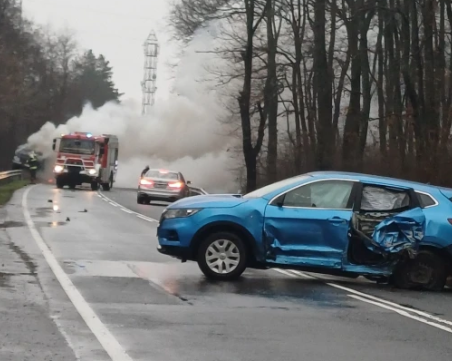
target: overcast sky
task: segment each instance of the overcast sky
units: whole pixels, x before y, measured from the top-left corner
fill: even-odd
[[[160,43],[161,53],[158,65],[158,87],[157,98],[164,97],[168,94],[168,81],[170,74],[165,64],[170,59],[174,46],[167,38],[168,31],[164,20],[167,15],[169,0],[23,0],[23,7],[25,15],[39,24],[50,25],[56,30],[63,29],[67,27],[73,30],[80,47],[84,49],[93,49],[96,54],[103,53],[113,66],[115,82],[121,92],[125,93],[124,99],[131,98],[141,102],[141,89],[140,85],[143,75],[144,58],[142,45],[151,30],[155,30]]]

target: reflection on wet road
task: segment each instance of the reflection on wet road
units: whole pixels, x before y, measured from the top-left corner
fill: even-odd
[[[140,219],[133,213],[128,214],[89,191],[72,191],[40,186],[30,193],[29,208],[37,228],[65,273],[132,360],[195,360],[246,361],[264,360],[356,361],[419,360],[451,360],[450,332],[381,306],[381,300],[374,304],[360,300],[357,294],[330,286],[330,282],[439,315],[445,319],[452,319],[449,293],[437,294],[398,292],[360,279],[351,281],[332,277],[321,280],[304,277],[290,271],[285,272],[248,270],[237,282],[214,282],[206,280],[194,262],[183,263],[156,252],[156,223]],[[26,237],[27,230],[18,211],[12,208],[10,233],[15,242],[38,263],[47,297],[57,305],[60,323],[83,360],[109,360],[99,344],[94,345],[92,335],[81,318],[75,315],[70,301],[62,295],[57,283],[42,264],[42,258]],[[151,218],[158,219],[164,207],[137,205],[135,191],[113,189],[107,196],[122,206]],[[59,206],[58,213],[53,210],[54,204]]]
[[[317,280],[310,280],[287,278],[266,272],[258,272],[248,271],[243,278],[234,282],[218,282],[207,280],[195,266],[178,263],[122,262],[98,261],[79,261],[77,262],[65,262],[65,272],[75,276],[114,277],[133,278],[146,280],[158,287],[163,291],[193,305],[199,302],[205,303],[210,299],[215,299],[217,303],[222,303],[224,299],[228,305],[234,296],[238,300],[245,300],[244,296],[254,300],[251,304],[258,303],[257,298],[269,299],[273,302],[297,302],[310,303],[318,307],[352,307],[343,303],[347,295],[334,292],[324,287],[323,283]]]

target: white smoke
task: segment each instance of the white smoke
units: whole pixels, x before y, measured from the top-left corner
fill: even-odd
[[[206,81],[206,67],[217,65],[220,61],[216,56],[198,52],[213,48],[216,40],[209,34],[210,28],[199,32],[184,51],[183,57],[179,60],[172,86],[174,91],[163,96],[161,95],[148,116],[140,116],[141,105],[133,100],[125,100],[122,104],[108,103],[96,110],[87,104],[80,116],[68,120],[66,124],[56,127],[51,123],[47,123],[36,133],[29,137],[28,144],[36,150],[43,152],[49,158],[53,152],[51,148],[52,139],[61,135],[76,131],[89,132],[93,134],[109,133],[117,135],[120,141],[119,164],[116,187],[128,187],[135,188],[142,169],[147,165],[153,168],[165,168],[180,171],[195,186],[202,187],[211,192],[234,192],[238,189],[235,174],[232,169],[237,166],[237,161],[233,161],[229,155],[228,149],[234,146],[234,141],[226,135],[228,131],[218,120],[224,117],[223,109],[225,109],[212,81]]]

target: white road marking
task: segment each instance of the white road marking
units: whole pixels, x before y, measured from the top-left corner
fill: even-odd
[[[430,314],[426,312],[418,310],[413,308],[405,307],[396,303],[389,301],[361,292],[357,291],[353,289],[336,284],[332,283],[325,283],[328,285],[354,294],[358,296],[364,297],[371,300],[383,303],[392,307],[395,307],[401,310],[417,314],[417,315],[439,322],[450,325],[452,326],[452,321],[446,320]]]
[[[159,222],[153,219],[140,214],[138,214],[137,217],[147,221],[150,222]]]
[[[99,193],[101,198],[106,201],[110,204],[114,206],[119,208],[127,213],[132,214],[143,220],[147,221],[152,223],[159,222],[159,220],[149,217],[143,215],[137,212],[131,210],[125,207],[114,201],[100,192]]]
[[[293,273],[304,278],[311,279],[316,279],[316,277],[314,277],[302,272],[294,270],[289,270]]]
[[[326,281],[325,279],[307,274],[304,272],[293,270],[287,270],[287,271],[275,268],[274,270],[280,273],[286,274],[290,272],[291,273],[298,276],[309,279],[316,279],[322,281],[327,285],[353,294],[348,296],[365,302],[372,303],[378,305],[384,305],[388,309],[392,310],[397,309],[399,314],[404,315],[407,313],[419,315],[417,316],[409,315],[411,316],[409,317],[418,320],[423,318],[417,317],[420,316],[432,321],[427,321],[423,323],[430,322],[434,325],[438,325],[435,322],[446,324],[452,326],[452,321],[447,320],[416,309],[403,306],[396,303],[355,290],[354,289]],[[452,331],[449,327],[443,326],[446,328],[441,328],[449,332],[449,328]]]
[[[22,205],[24,217],[32,236],[58,281],[76,309],[87,325],[110,357],[112,361],[134,361],[126,352],[104,324],[102,322],[94,311],[85,300],[81,294],[61,267],[53,254],[37,230],[28,210],[27,195],[36,186],[32,186],[25,191],[22,198]]]
[[[368,303],[375,305],[379,307],[393,311],[405,317],[410,318],[428,325],[432,326],[450,333],[452,333],[452,328],[433,322],[411,314],[398,308],[388,306],[388,305],[378,302],[362,297],[354,295],[348,295],[349,297]]]
[[[273,269],[273,270],[280,273],[293,277],[297,277],[298,276],[282,269],[276,268]]]

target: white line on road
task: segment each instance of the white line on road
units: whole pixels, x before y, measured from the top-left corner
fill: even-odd
[[[100,197],[112,205],[121,209],[130,214],[132,214],[138,217],[139,218],[152,223],[159,222],[158,220],[150,217],[145,216],[137,212],[131,210],[125,207],[114,201],[108,197],[103,194],[104,193],[99,193]]]
[[[353,294],[348,296],[361,300],[365,299],[367,303],[373,303],[377,305],[383,305],[387,308],[392,310],[396,309],[400,311],[399,314],[405,316],[405,313],[415,314],[419,315],[410,317],[419,321],[418,318],[421,319],[419,316],[423,317],[436,322],[446,324],[452,326],[452,321],[447,320],[416,309],[403,306],[396,303],[355,290],[354,289],[326,281],[325,279],[307,274],[304,272],[293,270],[289,270],[273,269],[276,271],[284,274],[291,273],[300,277],[311,279],[315,279],[323,282],[327,285]],[[446,328],[439,327],[449,332],[449,327],[443,326]],[[427,321],[432,323],[433,326],[437,324],[433,322]]]
[[[383,303],[392,307],[395,307],[401,310],[417,314],[417,315],[428,318],[435,321],[450,325],[452,326],[452,321],[451,321],[434,316],[426,312],[418,310],[413,308],[405,307],[396,303],[379,298],[368,294],[357,291],[353,289],[336,284],[332,283],[325,283],[328,285],[354,294],[360,296],[364,297],[368,299]]]
[[[452,328],[424,319],[418,316],[413,315],[408,312],[401,309],[389,306],[385,304],[379,302],[373,301],[369,299],[355,295],[347,295],[350,297],[359,300],[363,302],[369,303],[377,306],[383,308],[393,311],[405,317],[410,318],[428,325],[432,326],[450,333],[452,333]]]
[[[32,236],[37,244],[51,269],[69,298],[78,312],[110,357],[112,361],[134,361],[126,352],[104,324],[102,322],[94,311],[85,300],[81,294],[61,267],[53,254],[37,230],[28,210],[27,195],[36,186],[32,186],[25,191],[22,198],[22,205],[24,217]]]
[[[147,221],[150,222],[159,222],[153,219],[140,214],[138,214],[137,217]]]
[[[291,277],[295,277],[296,279],[297,275],[296,275],[284,270],[276,268],[273,269],[273,270],[280,273],[287,275]]]

